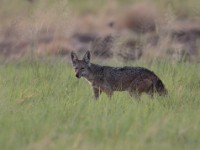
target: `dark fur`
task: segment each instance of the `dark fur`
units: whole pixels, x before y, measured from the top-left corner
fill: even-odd
[[[101,92],[105,92],[109,97],[111,97],[114,91],[127,91],[129,92],[131,96],[138,97],[143,93],[146,93],[152,96],[153,96],[154,93],[158,93],[160,95],[165,95],[167,94],[167,90],[166,90],[164,85],[160,79],[151,71],[145,68],[139,67],[116,67],[102,66],[95,64],[90,63],[90,54],[91,53],[87,52],[82,60],[79,60],[75,53],[71,53],[72,62],[76,72],[76,77],[81,78],[79,77],[83,77],[85,78],[91,83],[95,97],[96,98],[98,98],[101,93]]]

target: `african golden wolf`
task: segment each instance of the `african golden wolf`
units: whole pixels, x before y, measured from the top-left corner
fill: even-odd
[[[146,93],[152,96],[153,96],[154,93],[158,93],[160,95],[165,95],[167,94],[167,90],[166,90],[164,85],[160,79],[151,71],[145,68],[139,67],[117,67],[103,66],[91,63],[90,62],[90,53],[91,52],[87,51],[84,56],[82,60],[79,60],[77,56],[74,52],[71,52],[71,58],[73,66],[75,70],[76,77],[79,78],[83,77],[87,79],[90,83],[93,89],[94,95],[96,99],[98,99],[100,94],[104,92],[110,97],[111,97],[114,91],[128,91],[130,95],[139,98],[141,94],[145,92]]]

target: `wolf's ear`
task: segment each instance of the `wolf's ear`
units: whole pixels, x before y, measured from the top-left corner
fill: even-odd
[[[91,52],[87,51],[84,56],[83,59],[85,62],[89,64],[90,62],[90,53]]]
[[[77,55],[73,52],[71,52],[71,58],[73,65],[78,59]]]

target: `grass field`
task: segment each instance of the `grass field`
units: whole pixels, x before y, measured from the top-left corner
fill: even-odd
[[[153,100],[144,94],[139,102],[132,98],[125,92],[115,93],[111,101],[107,96],[103,94],[98,102],[92,98],[92,93],[89,85],[84,79],[77,80],[74,75],[71,65],[60,61],[40,61],[26,60],[24,61],[4,63],[0,65],[0,149],[3,150],[43,150],[47,149],[72,150],[98,150],[102,149],[106,150],[121,149],[146,149],[151,150],[162,149],[178,149],[183,150],[194,149],[200,149],[200,75],[200,68],[199,64],[185,63],[159,62],[155,61],[151,63],[139,62],[133,64],[147,67],[155,72],[163,81],[170,93],[167,97],[155,97]]]

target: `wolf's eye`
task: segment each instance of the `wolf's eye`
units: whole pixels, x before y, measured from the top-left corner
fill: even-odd
[[[82,67],[81,70],[82,70],[86,69]]]

